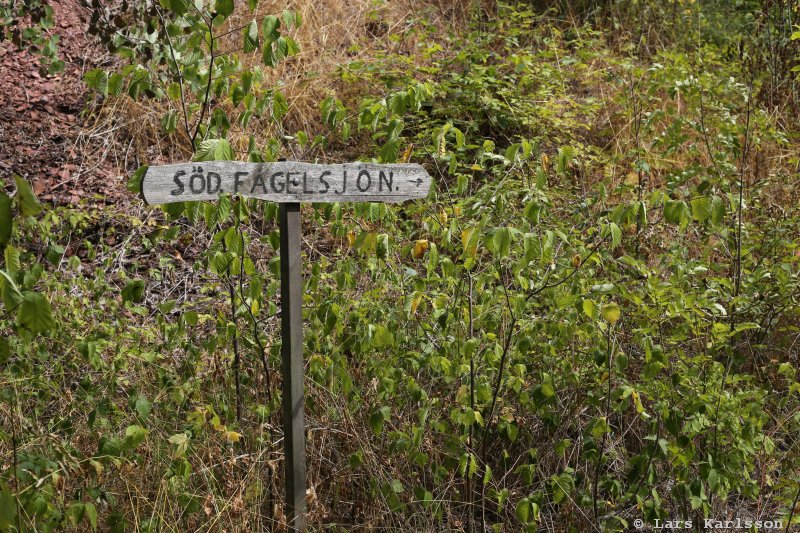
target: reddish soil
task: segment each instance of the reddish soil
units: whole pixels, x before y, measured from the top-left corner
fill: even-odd
[[[65,70],[55,75],[41,75],[39,71],[39,57],[25,50],[20,51],[10,42],[0,43],[0,181],[9,186],[13,172],[32,182],[34,189],[41,200],[54,204],[74,203],[99,193],[107,202],[125,193],[119,169],[105,158],[109,140],[87,131],[81,113],[91,97],[83,82],[83,74],[104,60],[108,62],[108,54],[87,34],[88,18],[84,9],[74,0],[54,1],[55,27],[49,31],[60,36],[58,55],[65,63]]]

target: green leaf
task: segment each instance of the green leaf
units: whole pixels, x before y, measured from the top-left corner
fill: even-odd
[[[195,154],[194,161],[233,160],[233,152],[229,142],[225,139],[208,139],[201,142],[200,146]]]
[[[288,10],[284,10],[282,14],[283,22],[287,29],[288,29],[295,25],[297,20],[294,11]]]
[[[10,241],[12,226],[12,221],[11,200],[9,196],[2,191],[0,191],[0,250]]]
[[[382,348],[392,346],[394,343],[394,336],[387,328],[381,325],[371,326],[372,332],[372,345],[376,348]]]
[[[29,183],[21,177],[15,174],[14,176],[17,188],[17,193],[15,197],[17,205],[23,216],[32,216],[41,212],[42,208]]]
[[[139,425],[131,425],[126,428],[125,434],[124,447],[127,449],[134,449],[140,445],[144,440],[147,434],[147,430]]]
[[[0,532],[4,533],[11,531],[11,527],[15,525],[17,512],[15,497],[5,485],[0,484]]]
[[[258,39],[258,26],[255,20],[252,20],[249,25],[245,27],[243,31],[244,45],[244,52],[248,53],[252,52],[257,49],[259,44]]]
[[[234,10],[234,4],[233,0],[215,0],[215,8],[216,12],[226,18],[232,14]]]
[[[142,188],[141,184],[143,178],[147,171],[149,167],[146,165],[139,167],[129,179],[127,183],[126,187],[129,192],[138,193],[140,192]]]
[[[615,223],[611,222],[604,229],[610,234],[611,238],[611,249],[615,248],[621,244],[622,237],[622,233],[620,227]]]
[[[7,311],[10,312],[14,311],[19,305],[23,298],[16,284],[11,276],[6,271],[0,270],[0,293]]]
[[[9,343],[7,339],[0,339],[0,365],[6,364],[10,360],[11,354],[11,348]]]
[[[190,441],[189,436],[185,433],[178,433],[169,437],[168,441],[173,444],[176,445],[176,449],[173,453],[173,458],[177,459],[185,455],[189,445]]]
[[[17,319],[20,326],[25,328],[34,332],[41,332],[54,328],[54,322],[52,316],[50,303],[41,293],[26,291],[23,295],[18,310]]]
[[[97,511],[95,505],[92,503],[86,503],[84,506],[84,510],[93,532],[97,530]]]
[[[692,217],[697,221],[702,223],[709,219],[712,214],[712,207],[711,200],[707,197],[699,197],[691,200]]]
[[[122,291],[123,302],[127,302],[129,301],[135,303],[141,302],[144,298],[144,294],[145,284],[143,280],[135,280],[126,284]]]
[[[389,406],[384,406],[379,409],[373,411],[369,418],[369,424],[376,436],[379,436],[382,431],[383,426],[385,421],[389,420],[391,412]]]
[[[108,94],[113,96],[117,96],[121,95],[124,89],[124,85],[125,79],[123,75],[119,73],[115,73],[108,78],[107,87]]]
[[[549,398],[555,396],[555,389],[552,378],[548,373],[544,373],[541,388],[542,395]]]
[[[11,274],[13,274],[19,271],[21,267],[20,262],[20,258],[21,254],[20,250],[9,244],[5,249],[4,253],[5,263],[6,270]]]
[[[582,308],[584,312],[589,318],[593,319],[597,319],[599,315],[598,309],[595,303],[589,299],[585,299],[582,304]]]
[[[108,95],[108,84],[109,80],[108,73],[101,69],[97,68],[85,73],[84,78],[85,83],[89,88],[97,91],[106,96]]]
[[[503,258],[507,257],[509,255],[511,242],[511,234],[508,227],[503,227],[496,230],[493,236],[494,252],[498,257]]]
[[[139,396],[136,400],[134,406],[137,413],[142,420],[146,420],[149,416],[152,407],[150,402],[144,396]]]
[[[189,7],[189,2],[192,0],[160,0],[161,6],[172,11],[178,15],[185,15]]]
[[[689,208],[685,201],[679,200],[666,200],[664,208],[664,212],[665,220],[669,223],[683,226],[688,222]]]
[[[177,114],[176,110],[170,110],[162,117],[161,124],[162,127],[166,133],[171,133],[175,131],[177,126]]]
[[[711,222],[715,225],[719,225],[723,223],[724,217],[726,213],[726,208],[724,203],[722,199],[718,196],[712,196],[711,199]]]
[[[524,524],[529,524],[531,517],[531,505],[529,500],[527,497],[520,500],[516,506],[515,513],[518,519]]]
[[[270,16],[265,17],[262,23],[262,34],[267,43],[270,43],[276,40],[279,36],[278,28],[280,27],[280,22],[278,18],[272,15],[268,15]]]

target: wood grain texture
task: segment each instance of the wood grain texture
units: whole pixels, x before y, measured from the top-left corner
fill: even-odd
[[[224,193],[237,194],[281,203],[296,202],[383,202],[394,203],[416,198],[425,198],[430,190],[431,177],[420,164],[380,164],[368,163],[316,164],[290,161],[270,163],[249,163],[229,161],[186,163],[150,167],[142,179],[142,194],[147,204],[161,204],[188,201],[214,200]]]

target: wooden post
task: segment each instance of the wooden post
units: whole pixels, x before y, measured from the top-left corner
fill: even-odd
[[[290,532],[305,532],[307,507],[306,496],[305,463],[302,308],[301,239],[300,202],[374,202],[395,203],[427,196],[431,185],[431,176],[418,164],[380,164],[360,162],[336,164],[316,164],[293,161],[266,163],[250,163],[231,161],[209,161],[171,164],[149,167],[141,181],[141,194],[148,204],[165,204],[188,201],[216,200],[223,194],[239,195],[280,203],[279,220],[280,246],[283,403],[283,419],[285,462],[286,520]]]
[[[281,317],[282,331],[283,417],[285,464],[285,513],[289,532],[306,532],[306,473],[304,419],[304,376],[302,320],[301,232],[300,203],[281,203],[279,211],[281,290]]]

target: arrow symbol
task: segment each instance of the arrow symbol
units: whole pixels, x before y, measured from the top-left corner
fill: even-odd
[[[416,183],[417,187],[419,187],[423,182],[422,178],[418,178],[417,180],[407,180],[411,183]]]

